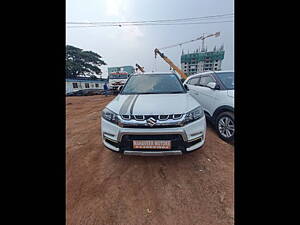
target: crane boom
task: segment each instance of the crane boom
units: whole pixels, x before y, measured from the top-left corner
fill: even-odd
[[[189,41],[182,42],[177,44],[172,45],[161,48],[158,48],[161,50],[170,48],[178,46],[181,46],[188,43],[200,40],[205,41],[203,40],[209,37],[213,36],[217,37],[220,36],[220,32],[215,32],[217,33],[206,35],[208,36],[204,36],[204,34],[201,36],[197,38],[193,39]]]
[[[177,73],[179,73],[180,76],[185,79],[187,78],[187,75],[179,68],[167,57],[156,48],[154,51],[155,53],[155,58],[157,54],[161,56],[163,60],[164,59]]]
[[[144,72],[143,66],[142,68],[139,64],[136,64],[136,67],[142,72]]]
[[[216,33],[205,36],[204,37],[204,33],[202,37],[200,37],[200,40],[202,40],[202,51],[204,51],[204,40],[209,37],[215,36],[216,37],[220,36],[220,32],[216,32]]]
[[[156,48],[154,51],[155,53],[155,57],[156,59],[156,55],[159,54],[174,70],[178,73],[179,73],[182,78],[185,79],[187,78],[187,75],[179,68],[167,57]],[[220,32],[215,32],[217,33],[207,35],[207,36],[204,35],[195,39],[188,41],[173,45],[162,48],[159,49],[165,49],[174,47],[180,45],[180,46],[187,43],[199,40],[202,40],[202,51],[204,51],[204,40],[209,37],[215,36],[216,37],[220,36]]]

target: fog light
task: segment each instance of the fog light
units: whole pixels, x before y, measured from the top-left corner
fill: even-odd
[[[203,132],[198,132],[196,133],[191,134],[191,136],[201,135],[199,136],[203,137]]]
[[[111,133],[104,132],[103,134],[108,136],[112,137],[116,136],[113,134],[109,134]]]

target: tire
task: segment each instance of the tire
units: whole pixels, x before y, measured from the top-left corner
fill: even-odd
[[[234,135],[235,131],[234,126],[234,114],[231,112],[221,112],[217,117],[215,126],[218,134],[221,139],[227,142],[228,142],[232,143],[234,140]]]

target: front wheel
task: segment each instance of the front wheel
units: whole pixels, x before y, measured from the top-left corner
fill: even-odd
[[[220,137],[222,139],[227,142],[233,142],[234,138],[234,114],[231,112],[224,112],[220,114],[219,114],[216,121],[216,127],[218,134]]]

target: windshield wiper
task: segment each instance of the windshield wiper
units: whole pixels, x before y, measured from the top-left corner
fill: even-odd
[[[174,92],[168,92],[168,94],[183,93],[185,92],[182,91],[178,91]]]
[[[123,94],[140,94],[138,95],[147,94],[171,94],[182,93],[186,93],[181,91],[177,91],[175,92],[143,92],[129,93],[124,92]]]
[[[172,94],[179,93],[183,93],[185,92],[178,91],[176,92],[151,92],[137,93],[140,94]]]

